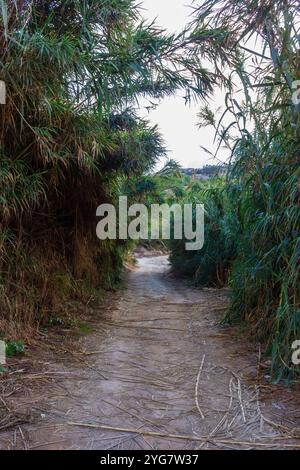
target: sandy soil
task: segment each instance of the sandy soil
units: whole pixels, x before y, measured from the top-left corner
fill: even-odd
[[[227,303],[225,291],[194,289],[170,276],[167,256],[139,258],[137,268],[128,273],[128,288],[113,295],[110,305],[99,311],[94,332],[82,338],[78,345],[81,351],[85,351],[84,362],[74,362],[70,356],[58,362],[54,355],[46,366],[51,378],[37,394],[36,386],[24,396],[13,395],[5,405],[17,408],[30,407],[34,417],[31,423],[14,427],[8,432],[0,434],[1,449],[21,448],[30,449],[212,449],[288,448],[300,446],[300,417],[299,392],[268,384],[264,366],[258,367],[259,357],[258,347],[238,337],[237,331],[227,327],[221,327],[219,322]]]

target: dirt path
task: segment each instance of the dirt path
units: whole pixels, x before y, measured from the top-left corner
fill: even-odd
[[[133,449],[268,448],[300,445],[300,440],[291,438],[290,429],[300,424],[299,402],[294,391],[266,385],[258,386],[257,375],[258,352],[256,345],[245,351],[245,341],[237,339],[230,329],[219,326],[219,321],[226,304],[226,293],[212,289],[198,290],[187,287],[183,282],[172,279],[169,274],[167,257],[139,258],[138,268],[129,274],[127,289],[116,294],[109,309],[105,309],[98,322],[96,331],[84,338],[79,346],[87,351],[88,365],[49,364],[49,370],[58,372],[64,377],[46,388],[43,401],[36,404],[34,394],[25,398],[36,412],[36,419],[32,424],[23,426],[20,436],[12,433],[2,441],[3,448],[66,449]],[[99,427],[94,428],[69,423],[80,423]],[[105,426],[115,428],[108,431]]]

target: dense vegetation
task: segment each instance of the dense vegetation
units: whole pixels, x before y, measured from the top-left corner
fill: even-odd
[[[134,0],[16,0],[12,2],[2,0],[0,4],[0,79],[6,83],[7,93],[6,105],[0,105],[0,271],[1,305],[0,330],[8,337],[24,334],[24,326],[35,327],[46,320],[70,298],[76,298],[88,295],[93,287],[112,288],[118,281],[127,246],[125,242],[110,241],[99,243],[95,235],[97,206],[104,202],[115,202],[129,179],[147,173],[165,152],[158,130],[137,116],[136,109],[140,98],[158,99],[179,89],[185,93],[187,100],[206,97],[217,77],[201,65],[199,47],[203,55],[211,53],[207,39],[201,32],[185,31],[178,35],[169,35],[152,24],[144,24]]]
[[[215,30],[224,30],[224,40],[229,45],[227,67],[224,71],[228,78],[226,89],[226,104],[224,112],[219,121],[206,105],[199,114],[200,125],[213,125],[219,142],[231,150],[230,169],[226,178],[203,186],[185,195],[206,205],[206,239],[204,249],[200,252],[186,254],[183,243],[174,241],[172,245],[172,260],[175,269],[193,276],[197,282],[203,285],[224,286],[229,282],[231,289],[231,305],[226,319],[230,321],[243,320],[257,339],[265,344],[267,352],[271,353],[274,377],[280,378],[283,374],[293,378],[295,371],[291,363],[291,344],[300,337],[300,279],[299,274],[300,240],[299,234],[300,220],[300,155],[300,108],[292,97],[295,82],[299,77],[300,63],[299,18],[296,1],[226,1],[205,2],[196,10],[198,27],[205,25]],[[225,124],[226,116],[231,116]]]

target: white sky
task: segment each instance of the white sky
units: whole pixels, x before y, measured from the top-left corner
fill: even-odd
[[[197,129],[197,114],[202,104],[185,105],[184,99],[178,94],[177,96],[165,98],[156,109],[149,112],[145,110],[142,114],[149,119],[154,124],[158,124],[160,130],[163,136],[169,152],[168,157],[173,158],[185,167],[201,167],[206,164],[218,163],[211,160],[211,156],[206,153],[201,147],[202,146],[213,152],[215,146],[213,145],[214,131],[208,128],[202,129]],[[191,9],[187,5],[192,0],[144,0],[140,3],[144,9],[142,13],[145,18],[151,20],[157,18],[158,25],[166,29],[170,32],[179,32],[190,20]],[[224,103],[221,93],[217,91],[215,94],[215,102],[212,107],[216,108]]]

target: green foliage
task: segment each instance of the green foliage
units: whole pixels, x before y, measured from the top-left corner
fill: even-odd
[[[17,341],[10,341],[6,343],[6,355],[7,357],[11,357],[23,354],[25,350],[25,346],[23,341],[19,340]]]
[[[219,0],[194,5],[195,20],[179,34],[168,34],[153,23],[147,25],[135,0],[34,0],[2,0],[0,12],[0,79],[6,82],[7,104],[0,107],[0,309],[0,329],[11,337],[21,337],[25,325],[37,325],[53,317],[64,301],[83,296],[87,289],[113,288],[120,282],[123,263],[132,244],[122,241],[99,242],[95,235],[95,207],[104,202],[117,203],[119,195],[126,193],[131,201],[153,203],[184,201],[204,203],[206,211],[205,246],[200,252],[185,252],[184,241],[171,241],[173,267],[181,274],[190,275],[200,285],[231,286],[232,298],[227,321],[244,321],[271,354],[274,377],[294,377],[295,371],[290,362],[292,342],[300,337],[300,294],[299,290],[300,226],[299,164],[300,108],[292,102],[293,81],[300,79],[298,1],[294,0],[245,1]],[[207,104],[199,113],[200,125],[214,126],[219,151],[222,145],[231,151],[228,176],[201,183],[182,175],[179,165],[171,160],[155,175],[152,169],[166,151],[158,129],[139,117],[136,110],[140,99],[158,100],[180,89],[187,101],[208,98],[216,83],[224,85],[226,91],[224,111],[219,121]],[[258,40],[259,50],[251,50],[252,39]],[[204,59],[212,64],[208,70],[202,65]]]
[[[189,28],[176,35],[168,34],[153,23],[149,24],[142,20],[140,9],[134,0],[52,0],[17,0],[10,2],[2,0],[0,14],[0,80],[5,81],[7,90],[7,104],[0,107],[0,270],[1,308],[0,327],[11,335],[18,337],[23,325],[31,326],[46,321],[68,298],[82,295],[84,282],[95,288],[113,288],[120,280],[124,257],[130,247],[126,242],[109,241],[101,243],[95,238],[96,208],[103,202],[115,203],[129,180],[149,173],[165,150],[161,137],[157,129],[138,117],[136,109],[141,98],[158,99],[181,89],[187,100],[206,98],[217,76],[207,71],[199,59],[199,47],[206,48],[200,37]]]
[[[205,2],[196,10],[197,18],[195,24],[202,28],[204,24],[211,28],[211,33],[222,30],[227,33],[218,37],[212,51],[220,46],[227,47],[227,56],[224,61],[230,74],[225,101],[225,109],[219,121],[206,105],[199,114],[201,126],[212,125],[215,129],[217,140],[231,150],[229,174],[221,186],[209,193],[200,190],[196,197],[197,202],[204,202],[206,209],[205,247],[198,253],[185,253],[182,243],[172,242],[172,258],[175,269],[193,276],[196,281],[203,285],[220,285],[219,278],[220,269],[229,272],[229,284],[231,288],[231,305],[225,320],[245,322],[253,336],[265,345],[266,351],[272,355],[272,374],[278,380],[285,376],[292,380],[297,374],[297,370],[291,363],[291,344],[300,337],[300,278],[299,274],[300,248],[300,168],[299,164],[300,122],[299,107],[292,102],[292,82],[299,79],[299,23],[297,15],[298,2],[291,0],[284,2],[255,0],[251,2],[226,0],[227,1]],[[257,50],[252,50],[248,43],[253,37],[261,47]],[[222,64],[216,63],[219,72]]]
[[[51,327],[60,326],[60,327],[64,326],[65,323],[63,319],[59,317],[55,316],[53,317],[51,317],[48,321],[48,325]]]
[[[205,244],[202,250],[198,251],[186,251],[185,246],[186,240],[171,240],[170,246],[171,250],[171,260],[173,268],[178,275],[188,276],[192,276],[195,283],[207,286],[222,287],[228,283],[229,267],[236,255],[236,251],[237,247],[236,242],[239,231],[239,223],[235,213],[233,204],[226,191],[226,184],[224,180],[220,179],[211,179],[213,180],[193,183],[186,189],[184,197],[180,199],[182,204],[203,204],[205,209]]]

